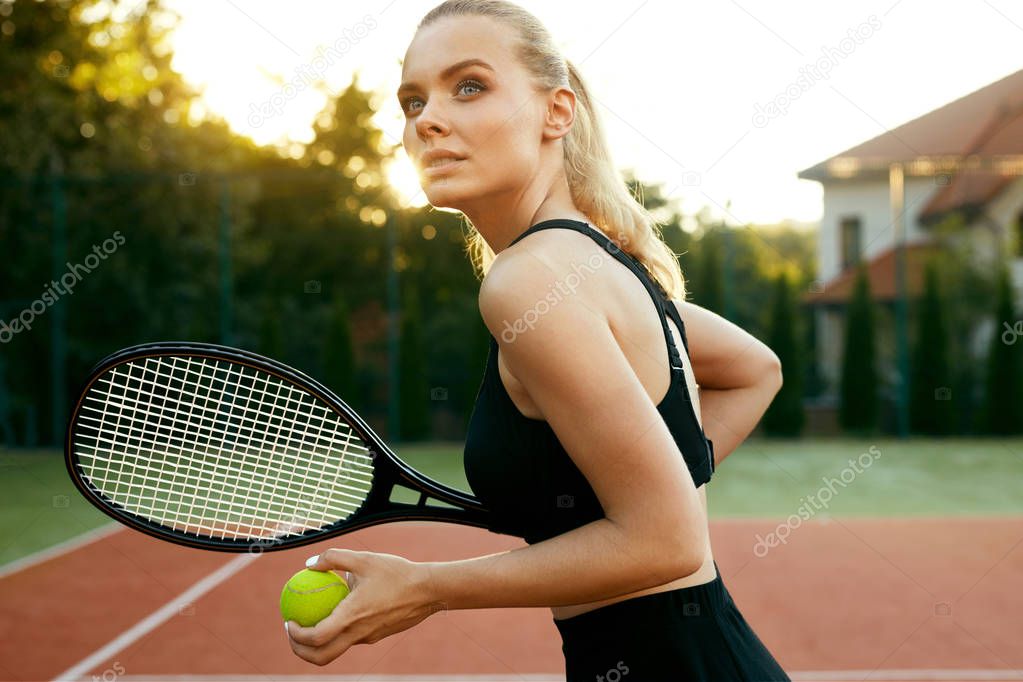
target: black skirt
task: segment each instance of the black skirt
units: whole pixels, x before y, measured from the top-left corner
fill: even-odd
[[[632,598],[597,608],[570,618],[553,620],[561,635],[566,663],[566,682],[620,682],[762,682],[791,680],[741,615],[724,585],[715,561],[716,577],[710,582]]]

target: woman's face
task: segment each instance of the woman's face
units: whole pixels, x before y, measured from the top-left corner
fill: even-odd
[[[528,75],[512,54],[513,31],[484,16],[444,18],[419,30],[407,51],[402,68],[402,84],[397,93],[406,120],[402,146],[415,165],[426,197],[434,207],[450,207],[470,213],[474,202],[504,194],[513,202],[533,178],[540,177],[542,132],[544,124],[545,98],[532,87]],[[440,149],[454,153],[462,159],[431,170],[422,155]],[[468,60],[480,60],[456,68],[452,67]]]

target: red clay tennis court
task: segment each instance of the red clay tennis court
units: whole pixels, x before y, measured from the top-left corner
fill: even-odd
[[[306,663],[290,652],[276,607],[281,585],[313,553],[333,545],[400,554],[414,560],[450,560],[521,547],[519,540],[455,525],[411,522],[374,527],[308,548],[258,555],[233,555],[185,549],[120,527],[109,527],[84,539],[10,565],[0,576],[0,597],[3,607],[0,672],[5,680],[294,680],[310,678],[378,682],[517,680],[527,682],[564,680],[559,638],[548,609],[536,608],[441,612],[407,631],[370,645],[359,645],[323,669]],[[779,526],[779,519],[711,521],[712,542],[723,578],[742,612],[794,680],[940,680],[944,681],[1023,680],[1023,519],[1016,517],[883,519],[837,518],[806,521],[760,558],[756,543]]]

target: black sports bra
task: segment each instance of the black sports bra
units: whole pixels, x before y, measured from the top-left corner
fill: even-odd
[[[517,536],[532,544],[604,517],[604,511],[591,487],[565,450],[547,421],[526,416],[519,411],[504,387],[497,365],[499,346],[492,334],[486,368],[469,422],[464,452],[464,470],[471,489],[493,512],[495,521],[491,529],[495,532]],[[665,317],[665,309],[678,328],[688,356],[688,344],[682,319],[663,289],[640,262],[624,252],[609,239],[586,223],[568,219],[552,219],[535,224],[517,237],[512,244],[536,231],[553,228],[573,229],[589,236],[637,275],[654,300],[668,345],[671,379],[667,392],[657,407],[681,451],[697,488],[709,481],[714,471],[713,445],[700,426],[689,393],[680,357]]]

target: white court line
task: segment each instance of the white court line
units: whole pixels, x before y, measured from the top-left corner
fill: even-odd
[[[110,523],[79,535],[47,548],[0,566],[0,579],[56,557],[69,553],[126,528],[123,524],[116,523]]]
[[[191,682],[530,682],[564,682],[564,675],[553,674],[520,674],[469,675],[461,674],[427,675],[264,675],[189,675],[184,674],[119,676],[116,682],[168,682],[172,681]],[[847,680],[857,680],[867,682],[871,680],[926,682],[945,680],[969,680],[975,682],[987,682],[993,680],[1023,680],[1023,670],[1003,669],[905,669],[865,670],[793,671],[787,672],[793,681],[833,682]]]
[[[212,573],[197,582],[184,592],[127,630],[103,647],[59,675],[55,676],[54,680],[82,680],[85,674],[146,635],[178,613],[182,607],[192,603],[204,594],[234,575],[258,558],[262,554],[243,554],[236,557]],[[181,676],[175,675],[163,679],[181,679]],[[257,677],[253,679],[266,680],[266,677]]]

